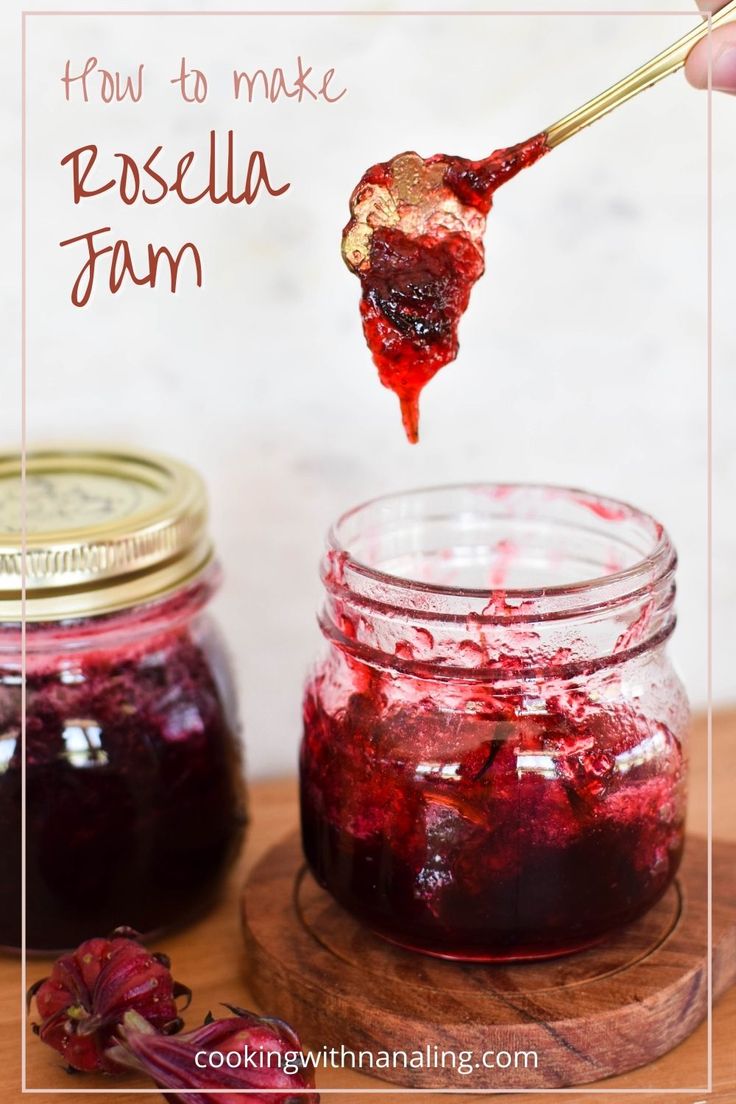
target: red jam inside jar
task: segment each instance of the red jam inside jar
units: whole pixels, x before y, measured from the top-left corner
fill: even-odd
[[[48,459],[29,458],[29,541],[38,546],[30,563],[26,658],[26,905],[28,949],[57,951],[124,924],[148,934],[186,922],[213,902],[241,842],[246,818],[237,709],[229,665],[219,633],[206,608],[218,582],[218,570],[195,534],[202,528],[201,485],[184,466],[155,468],[153,458],[100,459],[100,454],[53,455]],[[22,709],[20,625],[7,620],[0,628],[0,913],[0,946],[19,947],[21,940]],[[78,591],[54,558],[60,576],[51,596],[39,586],[52,531],[63,517],[70,528],[65,539],[76,549],[98,549],[88,560],[97,584]],[[50,618],[55,602],[63,609],[89,604],[104,607],[117,598],[154,591],[182,569],[191,574],[192,562],[200,568],[162,596],[135,601],[115,611]],[[143,549],[150,566],[100,579],[102,539],[117,547],[107,561],[132,563]],[[12,532],[10,479],[0,474],[0,520]],[[78,575],[82,552],[67,561]],[[157,543],[169,524],[176,529]],[[137,544],[128,550],[126,531]]]
[[[675,556],[667,536],[656,522],[626,505],[552,487],[474,486],[412,493],[375,501],[346,515],[333,530],[323,572],[326,596],[321,622],[329,646],[307,683],[301,758],[301,805],[304,852],[315,878],[344,906],[382,937],[414,950],[451,958],[485,961],[545,958],[585,948],[644,913],[665,891],[675,876],[684,843],[687,702],[665,652],[672,628]]]

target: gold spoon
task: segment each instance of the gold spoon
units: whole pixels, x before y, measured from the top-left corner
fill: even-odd
[[[709,18],[704,17],[701,23],[658,55],[610,88],[566,116],[546,130],[548,148],[553,148],[631,98],[682,67],[694,45],[708,34],[709,30],[736,17],[736,0],[731,1]]]

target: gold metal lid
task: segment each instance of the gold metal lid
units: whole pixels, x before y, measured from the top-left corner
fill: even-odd
[[[26,511],[27,521],[26,564],[26,619],[32,621],[64,620],[115,611],[157,598],[173,591],[200,573],[213,557],[207,529],[207,498],[202,480],[190,467],[167,457],[145,452],[99,449],[57,448],[30,452],[27,456]],[[21,621],[22,553],[21,455],[0,453],[0,622]]]

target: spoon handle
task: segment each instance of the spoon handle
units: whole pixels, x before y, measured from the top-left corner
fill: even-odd
[[[645,89],[652,86],[664,77],[682,67],[690,51],[697,42],[708,34],[709,29],[736,17],[736,0],[732,0],[709,18],[704,17],[701,23],[658,55],[613,86],[577,109],[547,129],[547,146],[553,148]]]

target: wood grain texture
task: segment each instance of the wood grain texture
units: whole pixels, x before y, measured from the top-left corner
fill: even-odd
[[[221,1000],[254,1007],[256,999],[248,987],[238,911],[242,882],[265,852],[297,824],[296,784],[294,779],[261,782],[251,788],[253,820],[244,854],[218,907],[195,926],[163,938],[157,948],[170,952],[177,977],[194,987],[194,999],[186,1021],[196,1026],[210,1007],[216,1014]],[[33,1097],[21,1097],[21,1046],[24,1024],[19,960],[0,957],[0,1101],[4,1104],[20,1104],[30,1098],[36,1104],[87,1104],[102,1099],[117,1104],[156,1103],[161,1097],[121,1093],[114,1096],[105,1091],[114,1085],[107,1078],[74,1079],[66,1075],[57,1056],[27,1032],[28,1086],[36,1091]],[[548,1095],[531,1092],[518,1098],[528,1104],[666,1104],[669,1100],[692,1104],[706,1099],[704,1084],[707,1037],[704,1022],[680,1045],[650,1065],[633,1072],[591,1084],[583,1092]],[[736,842],[736,711],[717,715],[714,720],[714,828],[717,837]],[[706,1097],[709,1104],[736,1104],[736,987],[721,997],[714,1014],[714,1092]],[[319,1078],[320,1088],[345,1090],[323,1098],[327,1104],[356,1104],[376,1098],[388,1104],[421,1104],[430,1097],[415,1093],[397,1094],[384,1082],[348,1070],[328,1072]],[[689,823],[691,832],[702,834],[706,830],[705,725],[701,718],[693,726]],[[29,981],[48,973],[48,960],[28,961]],[[60,1098],[53,1089],[98,1088],[100,1096],[72,1092]],[[438,1100],[474,1102],[478,1097],[453,1093]],[[130,1079],[113,1086],[146,1087],[147,1082]],[[693,1089],[684,1095],[666,1096],[662,1090]],[[278,1014],[284,1011],[270,1001],[263,1011]],[[625,1090],[647,1088],[653,1090],[626,1097]],[[376,1096],[360,1096],[355,1089],[374,1091]],[[726,878],[733,882],[734,872],[726,872]]]
[[[266,853],[243,889],[243,915],[249,983],[259,1002],[273,1001],[313,1048],[343,1045],[375,1055],[377,1051],[472,1051],[476,1060],[486,1051],[537,1052],[538,1066],[459,1073],[451,1064],[413,1069],[399,1064],[381,1074],[388,1080],[408,1087],[461,1087],[564,1088],[641,1067],[670,1050],[690,1034],[706,1015],[707,884],[705,840],[691,836],[677,882],[648,914],[605,943],[581,953],[537,964],[508,965],[458,964],[423,956],[386,944],[339,907],[305,869],[298,832]],[[715,993],[720,996],[736,979],[736,889],[729,893],[722,876],[714,909]],[[736,863],[736,845],[720,843],[714,853],[715,868],[723,873]]]

